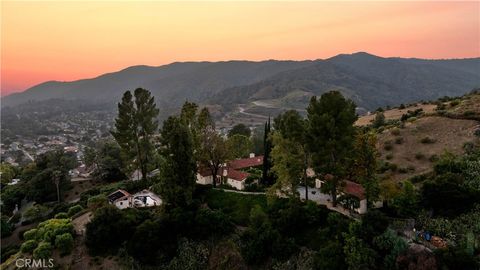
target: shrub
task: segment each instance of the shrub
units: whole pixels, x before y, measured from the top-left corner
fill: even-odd
[[[65,219],[69,217],[67,213],[63,212],[59,212],[61,213],[57,213],[54,217],[56,219]]]
[[[405,140],[401,137],[397,137],[395,140],[395,143],[398,144],[402,144],[404,141]]]
[[[385,125],[385,117],[383,113],[384,112],[377,112],[373,121],[372,125],[374,128],[378,128],[384,125]]]
[[[135,227],[131,227],[131,219],[126,218],[127,213],[111,205],[96,210],[94,218],[86,225],[86,237],[85,242],[89,250],[92,255],[102,255],[110,253],[116,253],[120,245],[132,234]],[[151,240],[152,235],[149,235]],[[148,240],[148,237],[143,238]]]
[[[51,257],[52,251],[52,245],[48,242],[41,242],[38,246],[33,252],[33,257],[39,259],[46,259]]]
[[[399,109],[404,109],[407,107],[403,104],[404,103],[400,104]]]
[[[34,240],[27,240],[22,244],[20,249],[22,253],[31,253],[37,246],[37,242]]]
[[[412,176],[414,177],[410,178],[410,182],[415,183],[413,184],[418,183],[425,181],[426,179],[427,181],[427,176],[425,175],[415,175],[417,176]]]
[[[394,128],[391,130],[391,134],[395,136],[401,135],[400,134],[400,129],[398,128]]]
[[[104,206],[108,204],[108,201],[106,196],[102,194],[98,194],[100,195],[93,196],[88,199],[87,203],[87,207],[92,209],[94,210]]]
[[[447,115],[447,111],[443,110],[437,110],[437,114],[440,116],[446,116]]]
[[[2,263],[9,259],[10,257],[18,252],[20,247],[17,245],[3,245],[0,252],[1,254],[1,260],[0,260]]]
[[[212,234],[217,235],[223,236],[228,234],[232,231],[233,227],[231,222],[228,217],[220,211],[216,210],[212,210],[208,209],[200,209],[197,213],[195,219],[196,226],[195,231],[196,231],[195,236],[201,238],[206,238]]]
[[[432,144],[436,142],[436,140],[427,136],[427,137],[422,138],[420,141],[421,143],[426,144]]]
[[[32,206],[25,211],[23,215],[26,220],[31,221],[35,221],[39,220],[43,218],[45,214],[48,210],[47,208],[41,205],[35,205],[33,206]]]
[[[68,254],[72,252],[74,242],[73,239],[72,235],[69,233],[63,233],[65,234],[58,235],[56,236],[55,241],[55,247],[58,248],[62,255]]]
[[[402,174],[404,174],[408,172],[408,169],[406,168],[400,167],[402,168],[398,168],[398,172]]]
[[[443,103],[438,103],[440,104],[437,104],[436,110],[439,111],[443,111],[447,108],[446,107]]]
[[[460,101],[458,100],[454,100],[450,102],[450,106],[453,107],[454,107],[460,104]]]
[[[67,213],[69,217],[71,217],[76,214],[83,210],[83,207],[80,205],[76,205],[74,206],[70,208],[69,207],[68,213]]]
[[[439,159],[438,155],[434,154],[430,156],[429,159],[430,162],[435,162],[439,160]]]
[[[464,117],[471,117],[475,115],[475,112],[473,111],[465,111],[463,114]]]
[[[36,229],[31,229],[29,230],[25,232],[24,231],[23,238],[25,240],[35,240],[37,235],[38,230]]]
[[[6,237],[12,234],[14,227],[9,221],[8,223],[8,217],[6,216],[1,216],[1,238]]]
[[[38,233],[37,231],[37,239],[42,239],[51,243],[55,243],[54,242],[56,235],[67,233],[72,233],[73,231],[73,226],[71,223],[70,219],[51,219],[41,223],[37,226]]]
[[[384,149],[387,151],[389,151],[393,149],[393,144],[392,146],[391,141],[386,141],[384,144]]]
[[[423,154],[419,152],[418,151],[415,155],[415,157],[417,160],[421,160],[425,158],[424,154]]]
[[[393,158],[393,154],[390,153],[386,155],[386,159],[389,160],[391,160]]]
[[[211,209],[216,209],[220,210],[229,216],[234,223],[241,225],[248,225],[250,211],[253,206],[258,205],[262,206],[262,208],[266,208],[267,202],[266,197],[262,195],[256,195],[254,196],[221,191],[215,190],[210,190],[207,194],[206,200],[208,205]]]
[[[474,135],[478,137],[480,137],[480,128],[478,128],[474,131]]]
[[[417,109],[414,111],[407,111],[407,113],[402,115],[401,117],[401,121],[405,121],[407,120],[411,121],[415,121],[417,116],[419,116],[423,114],[423,109],[419,108],[421,109]]]
[[[380,173],[384,173],[388,170],[390,169],[390,164],[387,160],[387,162],[385,162],[382,160],[381,160],[377,171]]]
[[[398,167],[398,165],[394,163],[391,163],[389,167],[392,172],[393,172],[397,171]]]

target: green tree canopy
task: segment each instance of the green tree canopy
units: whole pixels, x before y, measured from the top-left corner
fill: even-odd
[[[347,172],[350,161],[355,132],[354,124],[357,118],[353,101],[345,99],[339,91],[332,91],[324,94],[318,99],[313,96],[307,109],[308,117],[308,122],[307,141],[309,150],[312,154],[313,168],[317,174],[330,174],[334,177],[324,185],[324,188],[331,194],[333,204],[336,204],[337,191],[341,185],[341,182]]]
[[[371,132],[360,132],[355,136],[354,150],[353,179],[361,184],[365,189],[365,194],[369,205],[370,205],[379,199],[380,187],[376,173],[377,169],[377,158],[378,154],[376,147],[377,140],[375,134]]]
[[[243,135],[235,134],[227,139],[227,146],[233,158],[244,158],[248,156],[251,152],[253,147],[252,143],[248,137]]]
[[[251,135],[251,130],[246,125],[239,123],[241,124],[236,124],[236,125],[232,127],[228,133],[228,137],[231,137],[235,135],[241,135],[245,136],[249,138]]]
[[[162,166],[161,171],[161,179],[156,188],[162,196],[166,203],[172,206],[185,206],[191,203],[196,180],[196,162],[193,151],[193,144],[190,131],[180,118],[171,116],[164,123],[161,133],[161,144],[162,142],[161,154],[165,157],[165,161]]]
[[[135,168],[139,168],[142,174],[142,178],[145,180],[148,172],[149,163],[153,162],[152,158],[153,148],[151,137],[158,130],[158,123],[157,119],[159,112],[157,108],[153,97],[149,91],[138,87],[134,92],[133,97],[130,91],[125,92],[120,103],[118,105],[118,115],[115,121],[115,130],[111,132],[113,136],[122,149],[126,159],[134,161]]]
[[[95,153],[96,166],[95,170],[93,174],[96,178],[106,182],[121,181],[127,179],[127,174],[126,176],[125,169],[126,165],[122,156],[122,150],[118,144],[114,141],[107,141],[99,143],[98,149]]]
[[[278,178],[276,183],[273,187],[273,190],[279,190],[283,192],[287,192],[290,196],[297,197],[297,186],[302,178],[306,187],[306,197],[308,200],[308,189],[306,173],[309,163],[309,154],[306,145],[306,122],[296,110],[289,110],[275,118],[274,123],[275,130],[271,137],[273,145],[272,153],[271,153],[273,164],[272,168]]]
[[[218,134],[213,128],[205,128],[201,135],[201,147],[199,155],[199,160],[203,166],[207,167],[210,171],[212,175],[213,179],[213,186],[216,187],[216,177],[222,164],[225,163],[230,156],[230,152],[228,148],[225,139]]]

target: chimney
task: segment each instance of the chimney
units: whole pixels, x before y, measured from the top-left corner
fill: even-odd
[[[250,153],[249,156],[250,158],[254,158],[255,157],[255,153]]]

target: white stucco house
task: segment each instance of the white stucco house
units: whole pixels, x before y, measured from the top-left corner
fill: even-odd
[[[154,193],[148,190],[143,190],[132,195],[124,190],[120,189],[110,194],[107,198],[110,204],[114,205],[120,209],[131,208],[150,207],[162,205],[162,201],[160,197]]]
[[[244,190],[246,185],[245,182],[249,175],[248,173],[233,169],[225,168],[223,171],[223,175],[226,179],[226,183],[231,186],[237,189],[238,190]]]
[[[200,167],[197,173],[196,178],[196,183],[198,184],[205,185],[209,185],[213,184],[213,179],[211,171],[209,168],[201,167]]]
[[[355,198],[359,201],[358,207],[354,207],[353,211],[357,212],[359,214],[365,214],[367,211],[367,200],[365,195],[365,191],[362,185],[345,179],[344,184],[345,184],[342,189],[340,193],[341,194],[337,194],[337,198],[339,198],[343,196],[343,195],[347,195]],[[329,177],[327,175],[326,179],[322,180],[318,179],[315,180],[315,186],[316,188],[321,189],[322,185],[326,182],[324,181],[329,181]]]
[[[162,201],[159,196],[158,196],[154,193],[148,190],[143,190],[133,195],[132,203],[133,207],[145,207],[158,206],[162,204]]]
[[[108,199],[109,203],[115,205],[118,209],[123,209],[131,207],[131,199],[132,195],[126,191],[121,189],[118,190],[108,195]]]
[[[216,178],[218,184],[223,182],[239,190],[244,190],[246,186],[246,179],[251,175],[243,170],[255,167],[259,167],[263,165],[263,156],[256,156],[251,153],[249,158],[240,159],[232,160],[227,163],[222,165],[219,169]],[[201,166],[197,174],[196,184],[206,185],[213,184],[213,177],[211,171],[207,168]]]

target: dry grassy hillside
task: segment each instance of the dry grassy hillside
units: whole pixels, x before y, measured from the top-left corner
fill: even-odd
[[[453,119],[436,116],[425,116],[413,122],[406,123],[404,128],[393,128],[383,131],[378,137],[378,145],[381,158],[391,164],[391,169],[386,172],[396,180],[401,180],[430,171],[433,163],[441,154],[447,151],[457,154],[462,154],[464,143],[478,141],[475,137],[474,132],[479,127],[479,123],[473,120]]]
[[[419,117],[412,117],[403,124],[392,125],[387,127],[378,134],[378,149],[382,159],[385,163],[384,167],[385,171],[384,175],[397,181],[430,172],[436,159],[447,151],[456,154],[462,154],[466,143],[480,144],[480,137],[474,134],[480,130],[480,122],[476,119],[480,119],[480,93],[475,93],[460,98],[448,99],[432,104],[419,104],[403,109],[393,109],[384,112],[386,120],[399,120],[404,113],[421,108],[425,113]],[[357,125],[369,125],[374,116],[364,116],[357,121]]]
[[[415,104],[410,106],[403,109],[395,108],[384,112],[385,118],[387,120],[399,120],[403,114],[405,114],[409,111],[413,111],[417,109],[422,109],[426,114],[430,114],[434,112],[437,106],[438,105],[432,104]],[[359,118],[355,124],[358,126],[364,126],[368,125],[372,123],[375,117],[375,113],[372,113],[372,114],[360,117]]]

